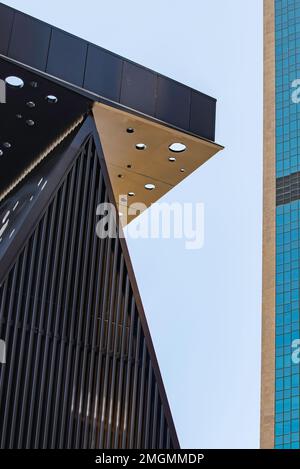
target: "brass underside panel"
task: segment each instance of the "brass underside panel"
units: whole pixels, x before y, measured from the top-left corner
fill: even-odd
[[[119,109],[113,108],[97,102],[93,109],[94,116],[101,142],[116,201],[124,206],[137,202],[145,204],[147,208],[159,199],[224,147],[220,145],[165,126],[161,124]],[[181,152],[173,152],[168,147],[174,143],[180,143],[186,146],[186,150]],[[136,148],[136,144],[143,144],[147,147],[142,150]],[[151,190],[145,188],[145,184],[152,184],[156,187]],[[128,222],[132,220],[135,216],[129,216]],[[170,162],[169,158],[176,159]],[[126,130],[131,128],[131,133]]]

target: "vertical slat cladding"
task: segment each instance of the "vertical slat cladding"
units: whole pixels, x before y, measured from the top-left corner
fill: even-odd
[[[60,248],[56,249],[53,249],[53,263],[51,269],[51,277],[49,303],[47,302],[48,307],[46,325],[46,331],[52,331],[54,322],[57,315],[57,310],[55,307],[55,289],[56,285],[55,280],[57,278],[59,270],[60,254]],[[49,390],[50,379],[49,372],[51,364],[51,355],[56,346],[56,340],[54,335],[53,337],[53,331],[51,334],[47,333],[45,339],[45,346],[42,366],[42,370],[40,390],[40,395],[45,396],[45,401]],[[57,201],[57,218],[55,219],[54,224],[57,228],[56,239],[61,239],[62,234],[64,215],[63,209],[66,195],[66,186],[64,186],[62,190],[62,195],[60,192],[54,203]],[[41,399],[38,404],[36,421],[35,440],[35,447],[40,447],[40,442],[42,439],[42,430],[41,426],[46,414],[46,409],[44,400]]]
[[[74,258],[76,251],[75,247],[76,243],[76,230],[74,230],[78,219],[79,194],[83,167],[83,154],[77,163],[75,169],[74,177],[71,184],[70,199],[72,202],[70,205],[70,216],[71,220],[68,220],[70,224],[68,235],[64,241],[65,245],[64,248],[67,253],[66,258],[63,265],[64,271],[59,282],[59,304],[60,313],[63,317],[62,331],[61,336],[61,345],[57,367],[57,373],[56,396],[54,404],[54,417],[52,431],[51,448],[59,447],[60,432],[62,424],[62,407],[64,400],[64,380],[66,371],[66,367],[68,348],[72,339],[70,337],[71,333],[70,331],[72,322],[74,319],[75,311],[70,309],[70,314],[66,313],[69,311],[70,293],[72,290],[72,273]]]
[[[123,308],[123,315],[121,319],[120,333],[121,335],[121,344],[120,348],[118,365],[119,365],[118,376],[118,381],[117,400],[115,404],[115,425],[114,444],[113,446],[115,449],[120,447],[120,439],[121,417],[122,406],[123,392],[124,375],[125,363],[125,357],[126,343],[128,335],[128,327],[127,323],[129,304],[129,296],[130,284],[129,279],[127,274],[126,277],[126,281],[125,294]]]
[[[18,357],[18,350],[19,328],[21,321],[22,297],[22,291],[24,287],[25,278],[26,272],[26,265],[28,254],[28,248],[27,245],[23,254],[22,252],[22,262],[20,270],[20,275],[18,281],[18,293],[16,294],[15,317],[16,326],[14,329],[12,340],[11,355],[11,364],[9,368],[7,390],[8,404],[5,409],[3,420],[3,426],[2,445],[6,438],[9,442],[9,434],[10,422],[14,408],[13,406],[9,405],[13,397],[15,385],[15,381],[17,377],[14,372],[14,368],[17,367]]]
[[[96,235],[96,208],[99,203],[109,201],[92,136],[82,146],[72,167],[54,196],[45,212],[0,288],[0,337],[7,342],[7,363],[0,366],[0,436],[1,448],[170,448],[172,444],[151,362],[119,240],[110,238],[99,239]]]
[[[73,168],[66,182],[63,187],[63,198],[64,204],[62,204],[61,216],[64,223],[62,233],[60,251],[60,255],[57,256],[59,263],[59,267],[56,277],[57,281],[55,282],[56,290],[54,289],[56,296],[56,304],[54,333],[53,337],[54,339],[53,350],[50,363],[47,402],[45,408],[45,423],[43,441],[43,448],[48,446],[49,425],[51,413],[54,413],[54,407],[52,401],[52,397],[55,393],[57,388],[54,383],[58,383],[58,377],[56,372],[57,368],[57,360],[59,360],[59,352],[63,349],[62,345],[64,340],[61,334],[61,307],[63,291],[63,280],[66,267],[67,252],[66,245],[70,228],[72,201],[71,197],[66,197],[66,192],[68,191],[73,195],[75,175],[75,168]]]
[[[29,322],[31,299],[30,295],[34,276],[34,267],[35,265],[33,261],[35,257],[37,251],[38,235],[38,230],[36,230],[33,237],[32,242],[32,246],[30,250],[31,256],[31,261],[29,265],[28,280],[27,290],[25,293],[24,322],[22,329],[21,343],[19,355],[19,361],[17,373],[17,383],[15,389],[15,399],[17,403],[19,399],[20,392],[22,392],[21,386],[22,382],[23,370],[25,367],[24,359],[26,355],[26,342],[27,336],[26,332],[27,330],[26,326]],[[14,446],[15,427],[17,423],[17,420],[20,421],[20,413],[17,419],[17,412],[19,406],[15,406],[11,426],[11,436],[10,447]]]

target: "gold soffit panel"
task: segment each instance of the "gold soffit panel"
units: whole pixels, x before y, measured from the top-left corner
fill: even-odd
[[[218,152],[224,147],[208,140],[168,127],[158,122],[118,109],[99,103],[94,103],[93,112],[116,202],[122,214],[125,207],[137,202],[142,203],[148,208]],[[132,215],[127,217],[127,223],[136,217]]]

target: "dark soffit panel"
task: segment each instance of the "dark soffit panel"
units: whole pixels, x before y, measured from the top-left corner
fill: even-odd
[[[38,165],[33,170],[5,199],[0,202],[0,217],[1,221],[5,220],[0,227],[0,284],[9,269],[16,252],[16,242],[18,245],[18,239],[22,239],[22,244],[30,232],[30,225],[28,219],[32,223],[35,221],[34,214],[39,206],[39,210],[46,205],[51,197],[52,192],[71,163],[71,155],[73,155],[73,151],[70,152],[70,147],[76,135],[77,129],[73,129],[75,130],[69,135]]]
[[[4,80],[12,76],[20,78],[23,82],[23,86],[19,88],[7,85],[6,104],[0,104],[0,175],[0,199],[19,181],[20,177],[24,176],[29,168],[40,160],[48,149],[56,143],[66,132],[86,115],[91,106],[92,101],[34,73],[8,61],[0,58],[0,78]],[[47,96],[57,97],[57,103],[52,102]]]
[[[26,63],[31,66],[41,70],[45,70],[46,66],[51,30],[49,26],[29,16],[22,14],[16,14],[13,25],[12,35],[9,48],[9,55],[16,60]]]
[[[124,105],[150,115],[154,115],[155,111],[157,77],[158,76],[154,72],[129,62],[124,62],[121,96],[120,102]]]
[[[60,78],[71,84],[79,86],[99,94],[104,98],[119,101],[118,87],[120,76],[120,62],[124,68],[124,74],[122,85],[121,103],[133,109],[144,113],[151,117],[156,117],[156,108],[159,114],[171,115],[171,112],[165,112],[164,104],[160,104],[157,94],[157,73],[109,51],[80,39],[73,35],[4,5],[0,3],[0,7],[4,8],[5,16],[4,26],[0,32],[0,53],[8,54],[9,57],[16,58],[11,50],[7,51],[10,33],[8,25],[11,25],[13,16],[30,19],[33,25],[40,25],[40,31],[51,31],[47,72],[55,77]],[[189,128],[181,127],[199,136],[211,140],[215,140],[215,124],[214,119],[216,107],[216,100],[189,87],[185,87],[192,93],[192,116],[190,108]],[[41,71],[45,71],[45,59],[40,59],[39,53],[44,57],[44,52],[37,53],[34,48],[38,46],[38,40],[33,47],[27,47],[22,52],[23,56],[16,59],[24,64],[33,66]],[[162,77],[169,94],[173,94],[173,88],[180,84],[167,77]],[[17,30],[15,25],[14,34],[18,33],[18,41],[27,43],[26,33],[24,29]],[[95,70],[95,77],[92,76],[94,63],[98,55],[100,61],[99,65]],[[180,119],[177,113],[172,121],[164,121],[168,125],[172,125]],[[107,72],[102,68],[103,63],[107,68]],[[42,66],[36,66],[39,59]],[[186,118],[181,117],[186,123]],[[88,58],[87,52],[90,48]]]
[[[15,12],[11,9],[2,4],[0,4],[0,53],[5,54],[7,54],[9,42],[10,35],[13,21],[14,13]]]
[[[87,50],[87,43],[80,39],[56,29],[53,29],[51,39],[47,67],[46,71],[50,74],[56,76],[79,86],[83,86],[84,72]]]
[[[189,128],[190,113],[191,93],[191,89],[175,81],[170,80],[162,76],[158,76],[158,97],[157,102],[156,117],[161,120],[170,122],[180,128],[188,130]]]

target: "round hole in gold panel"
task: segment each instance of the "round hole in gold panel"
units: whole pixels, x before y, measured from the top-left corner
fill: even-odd
[[[175,142],[169,146],[169,150],[173,152],[180,153],[185,151],[187,147],[183,144],[178,142]]]

